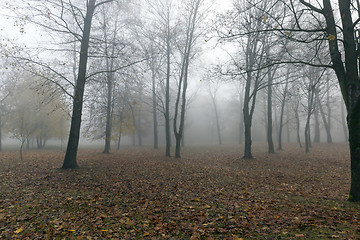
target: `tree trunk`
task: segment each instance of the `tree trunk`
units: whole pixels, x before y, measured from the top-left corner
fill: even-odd
[[[284,112],[286,100],[288,88],[288,79],[289,71],[287,71],[285,86],[285,87],[282,98],[280,113],[279,133],[278,138],[278,150],[282,150],[282,138],[283,122]],[[288,128],[287,129],[288,131]]]
[[[290,124],[290,116],[289,105],[287,102],[286,106],[286,110],[287,108],[286,113],[287,111],[286,116],[286,126],[287,138],[287,142],[290,143],[290,129],[289,124],[290,126],[289,122]]]
[[[105,140],[105,144],[103,153],[107,153],[106,154],[110,153],[111,143],[112,130],[113,102],[113,87],[114,83],[113,82],[114,76],[113,69],[115,54],[116,38],[117,32],[116,30],[117,26],[117,22],[115,22],[115,26],[114,35],[112,41],[112,48],[110,56],[109,57],[109,52],[107,40],[106,27],[106,22],[104,22],[104,29],[105,47],[106,65],[107,71],[108,71],[106,75],[107,91],[107,96],[106,117],[106,121]],[[105,21],[105,17],[104,16],[104,21]]]
[[[83,99],[86,77],[88,54],[89,42],[91,26],[92,19],[95,8],[95,4],[96,0],[89,0],[87,8],[87,12],[84,20],[83,37],[82,35],[81,45],[79,65],[78,75],[75,87],[75,94],[73,100],[73,106],[71,124],[70,131],[67,148],[62,168],[65,169],[78,167],[77,160],[77,154],[79,142],[81,123],[81,119],[83,103]]]
[[[310,144],[311,146],[310,140],[311,142],[310,133],[310,114],[308,114],[305,127],[305,135],[304,133],[305,139],[305,152],[307,153],[309,152]]]
[[[252,143],[251,134],[251,129],[252,121],[250,116],[244,111],[244,117],[245,137],[244,154],[243,158],[246,159],[251,159],[253,158],[251,148]]]
[[[212,101],[214,109],[215,115],[216,125],[218,140],[218,142],[221,146],[222,142],[221,134],[220,123],[219,116],[217,108],[216,100],[216,96],[211,96]]]
[[[349,141],[350,145],[351,165],[351,182],[349,198],[350,201],[360,201],[360,130],[359,132],[360,126],[360,103],[359,100],[352,110],[352,114],[348,115],[348,119]]]
[[[120,148],[121,138],[122,133],[120,130],[119,132],[118,135],[119,133],[117,145],[117,150],[121,149]]]
[[[240,114],[239,125],[239,144],[242,144],[243,143],[244,127],[244,123],[243,110],[242,112],[243,106],[243,100],[241,95],[240,98],[240,112],[239,116]]]
[[[314,111],[314,121],[315,119],[314,128],[314,143],[319,143],[320,141],[320,124],[319,119],[318,108]],[[319,107],[319,105],[321,104],[317,103],[318,106],[317,107]]]
[[[319,108],[321,116],[323,121],[327,136],[327,143],[332,143],[332,138],[330,128],[329,118],[327,119],[325,115],[325,113],[322,106],[320,102],[320,99],[317,99],[317,101]],[[330,113],[328,110],[328,114]],[[317,98],[319,98],[318,95]]]
[[[192,49],[193,43],[193,38],[196,26],[197,20],[197,16],[201,1],[199,0],[195,0],[194,4],[191,8],[186,31],[186,40],[183,55],[181,68],[180,73],[178,89],[177,96],[175,104],[175,112],[173,125],[176,142],[175,157],[180,159],[180,154],[181,140],[184,130],[185,121],[186,101],[186,97],[188,82],[188,77],[190,58],[190,53]],[[179,126],[177,130],[177,122],[180,99],[181,99],[181,106],[180,113]]]
[[[170,74],[171,76],[170,67],[170,63],[171,65],[170,58],[171,51],[170,38],[170,23],[169,8],[167,14],[168,14],[167,25],[167,33],[166,46],[167,44],[166,50],[166,54],[167,58],[166,62],[167,66],[166,79],[166,84],[165,89],[166,87],[165,94],[165,125],[166,151],[165,155],[169,157],[171,156],[170,151],[171,145],[170,124]]]
[[[302,146],[300,135],[300,121],[298,111],[298,107],[295,109],[294,110],[296,122],[296,127],[297,137],[297,141],[299,145],[300,149]]]
[[[154,143],[154,149],[157,149],[158,147],[158,130],[157,113],[157,105],[156,88],[156,75],[154,70],[152,70],[152,99],[153,107],[152,105],[153,117],[153,125]]]
[[[275,153],[273,140],[272,135],[273,130],[272,113],[272,76],[271,78],[270,73],[268,73],[268,75],[269,78],[267,90],[268,90],[267,107],[267,135],[268,149],[268,153]],[[269,70],[268,70],[269,72],[271,71]]]
[[[2,118],[0,113],[0,152],[2,152]]]
[[[139,95],[140,93],[140,102],[138,112],[137,122],[136,125],[136,129],[138,140],[138,145],[141,146],[142,146],[142,86],[140,86]]]
[[[348,128],[347,126],[345,113],[344,104],[343,102],[339,103],[341,104],[341,112],[342,124],[344,135],[345,141],[346,143],[349,139]]]

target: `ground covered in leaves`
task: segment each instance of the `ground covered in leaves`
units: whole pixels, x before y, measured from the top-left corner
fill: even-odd
[[[302,238],[323,239],[358,239],[360,235],[360,204],[346,202],[349,186],[350,172],[348,148],[344,143],[332,145],[316,145],[308,155],[296,146],[285,146],[285,150],[272,154],[267,154],[264,145],[254,146],[254,160],[240,159],[242,148],[235,146],[185,148],[181,159],[169,158],[164,157],[164,150],[140,149],[125,149],[106,155],[99,150],[81,150],[77,158],[81,168],[76,170],[60,170],[64,153],[59,151],[34,151],[25,153],[24,160],[20,161],[18,152],[0,152],[0,239],[186,239],[298,239]]]

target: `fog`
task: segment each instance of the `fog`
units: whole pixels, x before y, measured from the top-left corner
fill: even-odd
[[[347,137],[345,122],[345,112],[335,74],[329,69],[321,67],[323,60],[307,64],[285,63],[300,55],[304,55],[306,59],[312,59],[313,48],[318,48],[317,58],[328,61],[325,47],[292,43],[280,36],[243,34],[263,24],[271,24],[271,16],[265,16],[261,9],[242,11],[240,2],[199,2],[199,19],[192,19],[184,3],[175,3],[167,9],[172,14],[167,23],[172,29],[168,36],[170,48],[165,50],[164,19],[163,1],[136,1],[102,6],[94,15],[89,47],[89,53],[81,122],[80,147],[93,146],[102,148],[106,139],[110,142],[112,150],[126,146],[166,147],[166,88],[169,87],[169,122],[172,147],[180,138],[183,146],[227,144],[243,144],[245,140],[244,111],[245,104],[250,106],[251,124],[251,140],[255,142],[268,142],[269,98],[271,93],[271,137],[277,146],[281,130],[282,142],[305,143],[305,127],[309,128],[310,140],[314,142],[329,142],[329,132],[333,142],[344,142]],[[77,17],[70,12],[62,13],[51,2],[31,7],[22,1],[6,1],[1,13],[5,17],[2,23],[2,71],[1,108],[2,146],[4,150],[16,144],[30,148],[45,148],[53,145],[65,150],[73,114],[73,101],[76,97],[76,81],[78,81],[79,51],[82,29],[72,25]],[[239,13],[244,21],[239,27],[228,16]],[[194,28],[187,30],[190,35],[186,35],[186,21],[194,21]],[[262,62],[263,57],[280,63],[275,65]],[[85,13],[86,9],[79,2],[77,11]],[[255,48],[253,53],[246,52],[246,45]],[[183,136],[176,140],[174,129]],[[195,35],[194,40],[189,43],[184,40]],[[253,58],[253,65],[249,66],[249,58]],[[267,56],[260,55],[261,47]],[[111,16],[103,11],[113,11]],[[84,18],[78,24],[85,24]],[[182,106],[185,110],[182,120]],[[170,51],[166,61],[166,51]],[[168,63],[170,71],[165,71]],[[264,3],[263,12],[268,6]],[[169,86],[165,84],[168,76]],[[177,122],[174,128],[175,114]],[[121,16],[114,12],[122,12]],[[257,41],[257,45],[249,45]]]

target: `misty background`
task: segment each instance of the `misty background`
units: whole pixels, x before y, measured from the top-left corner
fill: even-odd
[[[347,135],[344,106],[335,76],[331,70],[320,66],[328,61],[329,57],[326,53],[326,45],[309,44],[306,48],[300,43],[288,41],[291,33],[284,31],[274,35],[261,33],[245,34],[246,30],[261,30],[262,26],[275,25],[281,16],[271,4],[276,1],[268,0],[260,4],[240,0],[236,1],[197,1],[200,5],[190,59],[182,146],[226,144],[244,144],[244,98],[248,81],[250,81],[250,98],[256,96],[254,108],[251,137],[254,142],[267,142],[269,126],[269,85],[271,89],[272,138],[277,148],[281,137],[283,142],[304,145],[306,126],[311,130],[307,133],[311,142],[346,142]],[[186,38],[186,17],[195,1],[138,0],[134,1],[119,1],[101,6],[94,15],[91,31],[87,78],[82,115],[81,145],[103,146],[106,132],[107,108],[111,117],[111,150],[124,146],[145,146],[154,147],[154,135],[157,134],[158,146],[164,147],[166,142],[164,110],[165,103],[166,51],[164,46],[166,19],[170,28],[171,42],[170,107],[171,145],[176,144],[173,130],[174,110],[181,72],[182,49]],[[73,1],[74,9],[66,8],[67,1],[28,1],[15,0],[2,2],[1,45],[1,95],[0,99],[1,121],[1,146],[3,150],[12,149],[11,144],[27,148],[66,147],[70,124],[74,88],[79,60],[79,38],[81,31],[81,12],[85,12],[84,1]],[[252,56],[255,60],[249,70],[248,54],[249,40],[257,43]],[[306,57],[317,68],[289,61],[301,55]],[[112,85],[110,101],[108,97],[109,76]],[[156,134],[154,128],[154,109],[156,109]],[[255,76],[251,79],[247,78],[249,72]],[[283,23],[288,21],[284,13]],[[61,2],[66,6],[61,11]],[[289,63],[272,64],[282,61]],[[269,73],[272,79],[270,84]]]

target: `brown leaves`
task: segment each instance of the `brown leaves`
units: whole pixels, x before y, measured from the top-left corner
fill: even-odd
[[[347,157],[347,147],[332,145],[330,149],[323,146],[314,147],[311,153],[306,155],[295,147],[288,146],[288,150],[272,155],[265,154],[262,145],[255,151],[257,158],[251,161],[239,160],[240,150],[236,147],[188,149],[181,160],[164,158],[162,150],[124,150],[107,155],[94,151],[80,151],[79,159],[82,169],[66,171],[55,169],[61,165],[62,156],[55,152],[45,152],[27,153],[28,158],[23,162],[15,161],[15,156],[3,156],[3,168],[0,169],[0,236],[6,239],[17,238],[102,239],[106,238],[123,239],[143,238],[150,239],[240,239],[267,238],[271,239],[282,238],[356,238],[360,221],[358,214],[359,206],[345,202],[349,175]]]

